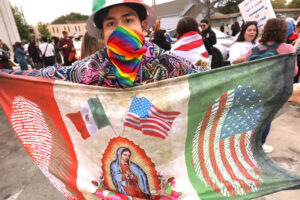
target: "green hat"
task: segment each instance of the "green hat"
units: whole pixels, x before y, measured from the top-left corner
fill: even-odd
[[[94,22],[94,17],[97,12],[99,12],[105,8],[115,5],[127,3],[136,3],[141,5],[145,7],[147,12],[147,19],[146,17],[148,28],[147,26],[148,30],[154,23],[156,19],[156,15],[152,7],[145,2],[147,1],[141,0],[93,0],[92,11],[93,14],[90,16],[87,22],[87,30],[89,34],[90,35],[96,38],[102,39],[99,29],[96,26]]]

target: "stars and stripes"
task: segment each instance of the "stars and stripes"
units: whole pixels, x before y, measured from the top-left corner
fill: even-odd
[[[261,97],[248,86],[238,86],[235,90],[231,90],[221,96],[213,106],[209,107],[207,112],[198,127],[196,133],[193,138],[192,160],[197,177],[201,179],[205,184],[209,186],[215,191],[226,197],[245,195],[249,193],[258,191],[262,182],[261,173],[255,160],[253,154],[251,139],[254,132],[254,127],[263,111],[260,104],[251,104],[251,102],[261,102],[256,99]],[[237,126],[230,127],[226,124],[232,122],[232,120],[237,120]],[[241,112],[245,110],[248,112]]]
[[[137,130],[142,132],[143,134],[161,138],[165,140],[168,136],[168,133],[172,127],[172,125],[175,119],[181,112],[168,112],[162,111],[154,105],[147,99],[143,97],[140,98],[134,97],[131,104],[128,114],[126,116],[124,126],[130,127]]]

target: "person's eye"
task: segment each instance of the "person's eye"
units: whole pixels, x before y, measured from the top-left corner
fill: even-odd
[[[114,26],[114,22],[113,21],[109,21],[105,23],[105,27],[110,27]]]
[[[135,20],[131,18],[130,18],[126,18],[125,21],[127,23],[131,23]]]

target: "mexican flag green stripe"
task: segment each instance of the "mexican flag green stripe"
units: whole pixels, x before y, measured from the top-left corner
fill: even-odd
[[[88,104],[90,108],[92,114],[98,129],[100,129],[109,125],[110,125],[110,122],[106,115],[103,107],[99,99],[100,98],[92,98],[88,99]]]

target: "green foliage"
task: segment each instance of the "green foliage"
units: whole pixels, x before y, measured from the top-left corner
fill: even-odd
[[[82,21],[86,21],[87,20],[89,16],[85,15],[81,15],[80,13],[72,13],[74,12],[71,13],[67,15],[62,16],[54,20],[51,24],[64,24],[72,22]]]
[[[225,2],[224,6],[220,6],[218,9],[218,11],[224,14],[236,13],[239,12],[238,4],[239,4],[244,0],[233,0],[231,1],[229,0]]]
[[[43,37],[51,38],[51,34],[47,27],[47,24],[42,24],[44,23],[40,22],[38,24],[38,29],[40,38]]]
[[[271,2],[274,10],[275,9],[282,8],[286,8],[286,0],[271,0]]]
[[[11,6],[12,12],[13,15],[15,20],[16,24],[21,40],[28,40],[30,36],[30,27],[26,22],[23,14],[19,9],[19,8],[15,6]]]
[[[289,8],[300,8],[300,0],[293,0],[286,6]]]

